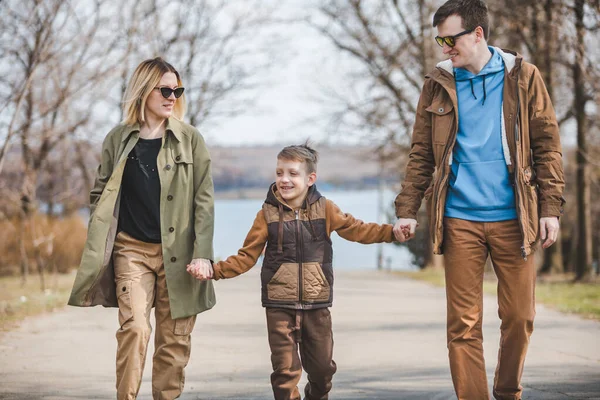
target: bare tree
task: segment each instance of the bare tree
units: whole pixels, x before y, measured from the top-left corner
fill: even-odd
[[[50,1],[31,0],[6,2],[1,5],[2,24],[12,35],[11,40],[3,41],[2,54],[7,55],[3,59],[3,69],[6,73],[3,83],[10,93],[16,93],[16,96],[8,96],[2,106],[2,115],[10,120],[0,155],[0,169],[8,153],[7,149],[13,139],[19,143],[21,180],[20,187],[21,230],[22,244],[27,235],[36,235],[39,231],[31,217],[36,209],[37,190],[41,171],[47,166],[48,159],[73,132],[88,124],[93,110],[89,103],[97,92],[99,83],[110,73],[113,67],[106,60],[111,56],[111,43],[99,41],[100,29],[105,22],[101,17],[102,1],[95,1],[88,4],[79,3],[77,8],[70,3],[56,0]],[[21,252],[23,278],[28,274],[28,257],[22,245]],[[37,256],[41,277],[44,271]],[[39,237],[33,236],[32,241],[38,242]]]
[[[339,57],[347,61],[348,70],[344,72],[343,84],[324,84],[320,100],[324,104],[338,104],[329,115],[337,131],[363,134],[376,149],[375,154],[388,168],[403,172],[409,147],[417,103],[425,76],[434,65],[436,45],[433,39],[431,21],[433,6],[430,1],[424,0],[409,1],[393,0],[363,1],[359,0],[329,0],[318,5],[316,14],[308,18],[308,23],[329,40],[339,52]],[[426,223],[421,225],[419,234],[427,248],[411,248],[423,267],[432,262],[430,243]]]

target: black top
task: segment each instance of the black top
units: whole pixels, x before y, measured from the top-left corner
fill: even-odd
[[[151,243],[161,243],[160,210],[160,193],[161,189],[157,166],[157,158],[162,142],[162,138],[154,139],[140,139],[129,154],[124,171],[121,187],[121,194],[119,218],[119,231],[123,231],[138,240]]]

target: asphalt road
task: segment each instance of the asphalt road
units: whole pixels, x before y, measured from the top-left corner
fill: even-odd
[[[339,272],[336,276],[335,300],[332,310],[335,342],[334,357],[338,367],[330,400],[454,399],[445,343],[445,297],[443,289],[377,272]],[[0,337],[0,399],[115,399],[114,383],[117,313],[115,309],[67,307],[60,311],[27,320],[17,329]],[[260,305],[258,268],[239,278],[216,282],[218,304],[214,309],[199,316],[193,334],[193,348],[182,399],[246,399],[253,400],[272,399],[269,378],[271,370],[264,311]],[[523,376],[524,400],[600,399],[600,323],[562,314],[538,305],[536,322]],[[486,367],[491,388],[499,338],[499,322],[496,310],[496,298],[487,296],[485,300],[484,328]],[[151,399],[150,357],[147,362],[139,399]]]

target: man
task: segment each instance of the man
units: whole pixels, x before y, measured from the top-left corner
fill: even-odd
[[[545,249],[556,241],[564,202],[562,195],[564,184],[559,133],[554,110],[538,69],[515,53],[488,46],[488,9],[482,0],[450,0],[437,10],[433,22],[438,31],[436,39],[446,57],[426,78],[418,105],[405,181],[395,203],[398,220],[393,230],[397,238],[402,243],[414,237],[416,217],[422,198],[426,198],[434,254],[444,254],[447,298],[447,336],[451,372],[458,399],[489,399],[482,344],[482,290],[484,265],[489,254],[498,278],[498,301],[501,324],[501,339],[493,391],[495,399],[521,399],[522,391],[520,381],[535,314],[534,291],[536,272],[531,254],[539,233]]]

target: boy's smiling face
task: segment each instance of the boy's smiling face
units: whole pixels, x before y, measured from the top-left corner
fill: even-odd
[[[309,173],[305,162],[296,160],[278,159],[276,170],[276,186],[279,193],[288,205],[295,209],[300,207],[309,189],[315,182],[317,177],[315,172]]]

